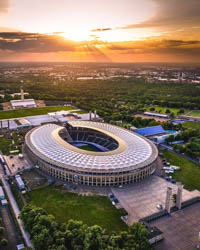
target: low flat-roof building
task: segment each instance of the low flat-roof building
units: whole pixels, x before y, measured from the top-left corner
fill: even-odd
[[[137,129],[133,130],[134,132],[138,134],[146,137],[149,136],[157,135],[162,134],[166,134],[166,132],[161,125],[157,125],[159,126],[154,126],[142,128]]]
[[[23,100],[11,100],[10,102],[13,109],[28,108],[33,108],[37,106],[35,100],[33,99],[25,99]]]
[[[18,123],[19,123],[18,127],[20,128],[21,127],[28,127],[33,126],[31,124],[28,120],[24,118],[20,118],[19,120],[18,118]]]
[[[24,182],[23,181],[21,177],[17,175],[16,178],[16,180],[18,187],[20,190],[25,188]]]

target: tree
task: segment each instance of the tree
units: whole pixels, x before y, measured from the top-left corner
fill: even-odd
[[[173,199],[174,203],[176,203],[177,195],[178,194],[173,194]]]
[[[155,111],[155,109],[156,108],[152,107],[151,106],[150,111]]]
[[[69,220],[67,226],[66,225],[65,240],[65,244],[70,247],[68,248],[75,249],[82,249],[82,247],[84,244],[85,235],[85,231],[87,227],[88,226],[84,225],[81,221],[71,220]]]
[[[0,227],[0,235],[3,235],[5,231],[4,227]]]
[[[175,118],[175,114],[173,113],[174,112],[170,113],[170,118],[173,119]]]
[[[1,245],[3,246],[7,246],[8,242],[4,237],[1,241]]]
[[[178,113],[181,114],[182,114],[186,111],[184,109],[180,109]]]
[[[85,237],[84,242],[84,249],[89,250],[105,249],[105,247],[103,239],[103,232],[101,227],[96,225],[92,226],[87,228]]]
[[[168,142],[173,142],[175,137],[173,136],[175,135],[169,135],[165,140],[165,142],[170,143]]]
[[[39,250],[49,249],[50,250],[68,250],[66,249],[75,250],[105,250],[118,250],[122,249],[127,250],[131,249],[138,250],[150,250],[151,248],[147,237],[148,233],[145,227],[141,223],[136,223],[131,226],[127,232],[121,232],[117,235],[114,231],[111,235],[107,235],[103,229],[100,226],[96,225],[88,227],[87,225],[80,221],[70,220],[68,221],[67,225],[61,224],[56,222],[54,217],[50,215],[47,215],[43,209],[28,205],[21,210],[20,216],[26,228],[29,228],[30,237],[34,245],[34,249]],[[30,220],[27,218],[29,213],[32,217],[31,219],[32,223],[32,227],[29,227]]]

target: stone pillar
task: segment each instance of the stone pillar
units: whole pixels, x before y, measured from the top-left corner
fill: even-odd
[[[8,129],[10,129],[10,122],[11,121],[7,120]]]
[[[178,183],[178,186],[176,200],[176,206],[180,211],[182,203],[182,199],[183,185],[180,183]]]
[[[94,119],[96,122],[96,109],[94,112]]]
[[[173,188],[169,187],[167,189],[166,199],[165,208],[166,209],[169,214],[170,212],[171,207],[172,193],[172,189]]]
[[[89,111],[89,119],[91,122],[92,118],[91,111]]]
[[[24,91],[22,87],[21,90],[21,101],[24,101]]]

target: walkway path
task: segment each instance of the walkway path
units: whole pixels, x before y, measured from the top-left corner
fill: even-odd
[[[3,222],[3,227],[4,225],[6,237],[8,241],[8,246],[6,247],[10,250],[16,250],[16,247],[17,245],[22,243],[22,242],[17,232],[15,223],[14,222],[13,218],[10,212],[10,210],[8,206],[1,206],[0,211],[1,209],[1,214]]]
[[[19,226],[22,233],[24,239],[27,245],[28,246],[33,248],[33,246],[30,240],[29,235],[25,230],[22,222],[18,217],[20,213],[20,211],[13,195],[10,188],[9,183],[5,180],[4,176],[1,176],[2,183],[7,194],[11,205],[13,210]]]

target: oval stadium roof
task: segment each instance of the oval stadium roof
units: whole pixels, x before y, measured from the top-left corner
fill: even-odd
[[[26,136],[26,143],[33,152],[44,160],[64,168],[73,169],[75,168],[81,171],[114,171],[114,172],[135,170],[148,165],[155,161],[158,154],[156,146],[148,140],[141,136],[130,131],[110,124],[87,121],[72,121],[68,123],[74,127],[80,127],[91,128],[102,132],[114,138],[119,144],[118,148],[114,150],[106,152],[96,152],[86,151],[73,146],[61,138],[58,133],[64,127],[53,124],[49,124],[38,127],[30,131]]]

